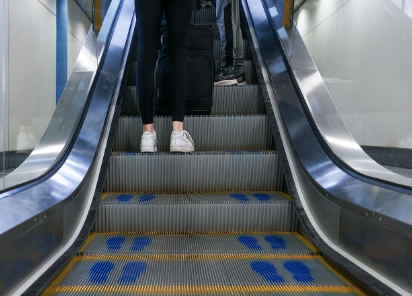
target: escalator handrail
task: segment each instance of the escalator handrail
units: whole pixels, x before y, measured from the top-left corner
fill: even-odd
[[[386,264],[393,268],[399,267],[395,261],[382,262],[380,257],[371,259],[358,254],[353,257],[341,243],[349,238],[342,232],[341,227],[353,227],[352,232],[360,236],[359,225],[349,223],[351,218],[360,220],[368,227],[376,226],[379,230],[380,239],[396,244],[388,235],[385,229],[396,229],[396,234],[411,242],[412,224],[406,211],[396,213],[384,207],[390,205],[402,207],[402,203],[397,206],[395,202],[411,195],[410,190],[407,186],[393,189],[397,185],[365,177],[341,164],[339,159],[333,155],[320,134],[302,96],[299,81],[294,81],[295,77],[287,57],[292,48],[287,45],[282,47],[282,38],[287,39],[292,32],[287,32],[282,28],[280,16],[274,5],[268,9],[263,1],[242,0],[243,4],[250,12],[250,17],[257,40],[254,45],[260,55],[253,60],[259,59],[262,74],[260,84],[265,77],[266,89],[264,94],[265,104],[271,121],[273,130],[278,130],[280,135],[275,134],[276,144],[280,151],[283,166],[286,170],[286,178],[297,209],[305,227],[314,231],[308,233],[316,239],[321,235],[318,246],[325,254],[332,253],[339,257],[338,261],[343,262],[350,261],[364,270],[359,277],[371,273],[379,281],[370,280],[366,286],[371,285],[373,291],[405,291],[398,283],[396,276],[389,274],[382,266]],[[274,17],[279,26],[275,26],[273,19]],[[360,243],[357,247],[368,248]],[[349,269],[356,270],[349,264]],[[275,0],[267,0],[273,4]]]
[[[99,68],[94,79],[94,83],[87,106],[77,132],[74,137],[70,148],[57,166],[38,183],[32,186],[0,200],[0,261],[2,265],[0,272],[0,277],[7,280],[0,287],[0,294],[19,294],[23,292],[65,252],[76,239],[88,214],[96,186],[110,128],[117,100],[135,25],[134,4],[132,0],[120,0],[115,20],[110,33],[109,42],[97,46],[105,47]],[[23,267],[18,261],[25,262]]]

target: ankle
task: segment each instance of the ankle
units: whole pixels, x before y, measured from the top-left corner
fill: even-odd
[[[149,132],[153,134],[155,133],[154,124],[144,124],[143,127],[143,133],[145,132]]]
[[[173,121],[172,124],[172,131],[181,132],[183,131],[183,122],[179,121]]]

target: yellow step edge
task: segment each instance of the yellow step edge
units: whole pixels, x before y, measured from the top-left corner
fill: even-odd
[[[234,293],[244,292],[249,293],[286,292],[301,293],[305,292],[322,293],[355,293],[358,295],[365,295],[355,287],[335,286],[317,286],[313,285],[303,286],[293,285],[289,286],[285,285],[214,285],[183,286],[177,285],[164,286],[154,285],[155,286],[147,285],[142,286],[134,285],[111,285],[109,286],[69,286],[57,287],[52,291],[55,293],[74,292],[115,293],[127,292],[136,294],[147,293],[159,293],[172,294],[172,292],[196,295],[206,293],[220,293],[224,294],[229,292]]]

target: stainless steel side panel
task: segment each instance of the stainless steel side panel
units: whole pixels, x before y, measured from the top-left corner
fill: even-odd
[[[124,0],[119,15],[101,70],[97,75],[97,82],[88,107],[88,111],[70,152],[61,165],[50,175],[37,185],[0,200],[0,276],[2,280],[0,284],[0,295],[7,295],[12,294],[19,295],[34,281],[70,246],[77,236],[82,226],[92,199],[96,185],[101,162],[118,92],[118,84],[122,76],[122,71],[129,48],[134,28],[134,4],[132,0]]]
[[[316,88],[324,85],[315,80],[317,74],[313,72],[316,67],[307,70],[305,77],[294,74],[302,91],[312,96],[312,101],[299,99],[282,56],[281,49],[288,55],[291,51],[290,44],[285,44],[283,49],[279,47],[276,38],[284,39],[297,32],[286,32],[282,27],[276,27],[281,16],[275,4],[266,8],[266,1],[242,0],[251,30],[263,75],[266,79],[266,88],[269,95],[264,100],[270,117],[276,120],[300,200],[312,225],[327,244],[333,249],[372,275],[398,293],[405,294],[412,290],[411,278],[412,254],[410,246],[412,242],[412,227],[410,215],[402,206],[402,201],[411,199],[409,188],[395,191],[377,185],[366,178],[360,179],[331,160],[331,153],[319,143],[325,139],[324,131],[329,140],[333,139],[335,145],[339,145],[340,141],[350,141],[347,131],[329,128],[320,128],[319,124],[327,125],[326,114],[334,112],[331,103],[325,102],[326,97],[317,97]],[[366,165],[370,160],[364,159],[355,146],[350,143],[348,153],[343,146],[339,148],[342,154],[355,155],[352,159],[357,160],[348,164],[365,161]],[[294,66],[311,65],[308,59],[293,60]],[[311,126],[314,121],[322,136],[318,138]],[[366,174],[359,165],[354,164],[354,169]],[[310,86],[301,88],[302,78]],[[333,120],[339,120],[339,113]],[[394,253],[394,250],[401,250],[401,253]],[[268,0],[269,4],[275,0]]]

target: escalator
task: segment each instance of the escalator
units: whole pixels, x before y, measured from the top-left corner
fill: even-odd
[[[167,116],[155,117],[155,123],[159,142],[158,153],[143,154],[138,152],[142,125],[137,106],[134,71],[136,63],[133,55],[127,86],[122,97],[122,113],[119,120],[105,184],[105,188],[93,226],[93,230],[77,254],[44,291],[42,295],[289,295],[364,295],[363,291],[323,258],[320,251],[298,232],[299,224],[294,206],[286,188],[283,173],[257,75],[249,46],[250,40],[245,40],[246,78],[248,86],[235,86],[215,87],[213,95],[214,105],[210,116],[185,116],[185,127],[194,139],[196,152],[189,154],[172,154],[168,152],[171,118]],[[215,23],[215,12],[212,8],[200,10],[198,18],[205,23]],[[219,57],[219,40],[215,40],[215,58]]]
[[[159,153],[142,154],[138,152],[142,127],[136,95],[135,78],[136,59],[133,35],[135,30],[134,5],[133,0],[113,0],[108,13],[110,21],[104,22],[98,38],[90,34],[53,119],[50,130],[21,167],[41,164],[41,169],[28,177],[24,183],[0,194],[0,295],[313,295],[409,295],[412,259],[411,185],[407,183],[395,183],[393,173],[384,170],[364,153],[345,128],[314,64],[306,52],[298,31],[284,29],[281,20],[283,0],[241,0],[247,86],[214,87],[211,115],[187,115],[184,125],[194,139],[196,152],[188,154],[172,154],[168,152],[171,117],[158,115],[155,119]],[[213,9],[202,9],[197,17],[202,23],[215,24]],[[216,33],[215,58],[218,66],[220,42]],[[90,63],[90,52],[97,52],[97,62]]]

